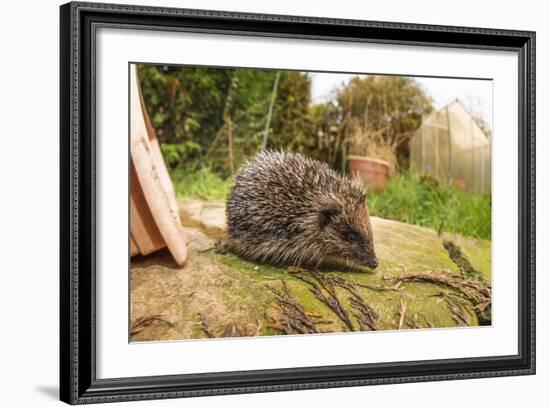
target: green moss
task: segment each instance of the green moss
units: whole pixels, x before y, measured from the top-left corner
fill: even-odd
[[[285,268],[249,262],[232,255],[211,254],[212,258],[231,268],[230,276],[241,282],[227,294],[226,301],[230,308],[250,302],[249,312],[260,315],[273,304],[273,296],[268,287],[281,288],[280,280],[285,280],[292,294],[304,307],[306,311],[319,314],[326,320],[333,320],[334,323],[322,327],[335,331],[346,331],[345,326],[327,306],[318,300],[310,290],[310,286],[297,278]],[[431,324],[438,327],[451,327],[457,324],[447,306],[438,303],[438,292],[451,292],[445,288],[430,284],[414,283],[407,283],[402,291],[381,291],[355,286],[359,293],[380,315],[380,329],[395,329],[398,324],[402,297],[407,302],[406,327],[410,327],[415,313],[417,316],[416,324],[427,328]],[[329,271],[326,266],[323,273],[329,276],[343,278],[353,283],[374,286],[395,284],[387,281],[383,277],[400,274],[394,271],[389,273],[381,272],[376,273],[360,271]],[[349,314],[353,311],[349,303],[350,294],[342,288],[336,288],[337,293]],[[266,327],[261,332],[269,335],[278,335],[279,331]],[[359,330],[357,322],[352,318],[355,328]],[[379,267],[384,270],[384,263]]]
[[[449,240],[459,247],[464,257],[476,270],[483,280],[490,282],[492,281],[492,263],[491,259],[492,249],[492,242],[486,240],[474,239],[458,235],[445,234],[443,238]]]

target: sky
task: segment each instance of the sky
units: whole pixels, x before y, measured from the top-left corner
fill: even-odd
[[[425,78],[417,77],[415,79],[433,100],[435,109],[443,107],[457,98],[461,100],[465,106],[473,112],[479,112],[491,129],[492,127],[492,80],[434,78],[436,77]],[[330,100],[334,94],[334,90],[343,84],[347,83],[355,74],[310,73],[312,80],[312,93],[313,101],[318,103]]]

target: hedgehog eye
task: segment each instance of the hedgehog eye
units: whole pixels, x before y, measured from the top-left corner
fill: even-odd
[[[360,236],[355,232],[351,232],[346,235],[346,240],[350,243],[356,243],[360,241]]]

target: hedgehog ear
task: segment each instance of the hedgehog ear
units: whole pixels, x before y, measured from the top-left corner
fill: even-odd
[[[334,206],[325,206],[327,207],[322,207],[319,212],[319,215],[318,220],[320,229],[323,230],[331,221],[333,217],[337,215],[341,212],[340,209]]]

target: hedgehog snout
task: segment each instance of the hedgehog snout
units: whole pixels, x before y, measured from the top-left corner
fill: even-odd
[[[376,269],[378,266],[378,260],[374,257],[369,261],[367,262],[367,266],[372,269]]]
[[[378,262],[376,255],[370,251],[363,252],[365,253],[360,254],[356,260],[357,263],[361,265],[365,265],[372,269],[376,269],[377,268],[379,263]]]
[[[371,269],[375,269],[377,268],[379,264],[377,258],[373,256],[372,257],[364,258],[363,258],[356,262],[361,265],[365,265]]]

